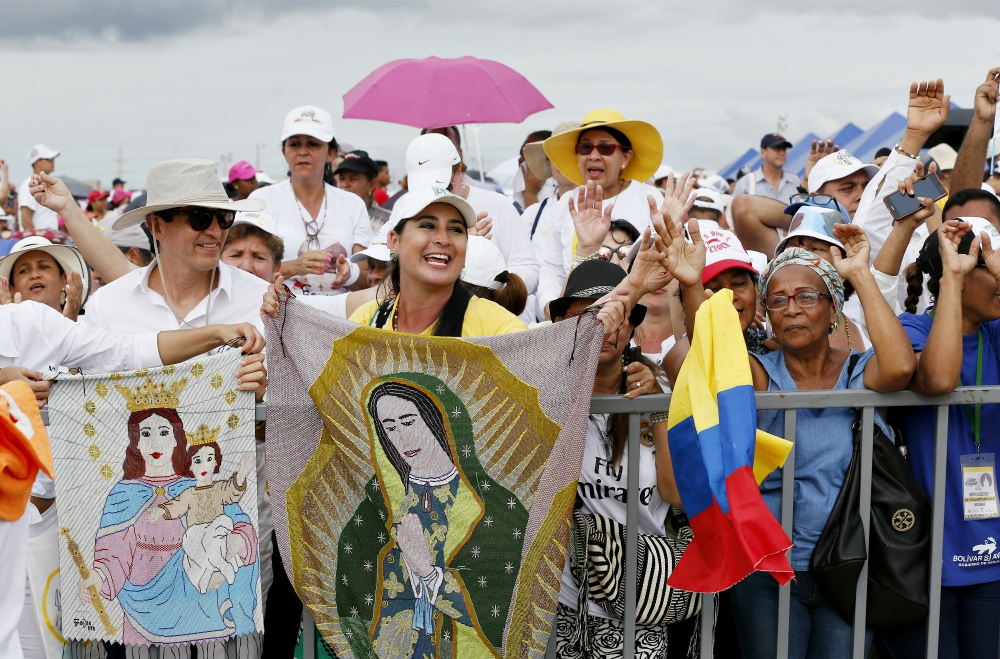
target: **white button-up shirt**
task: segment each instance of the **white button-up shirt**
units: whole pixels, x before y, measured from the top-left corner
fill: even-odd
[[[80,317],[80,321],[101,328],[130,332],[161,331],[205,326],[208,319],[213,324],[230,324],[252,322],[260,332],[264,331],[259,312],[268,283],[254,275],[222,263],[218,265],[217,286],[183,318],[186,325],[180,324],[162,296],[149,286],[149,278],[155,264],[155,259],[149,266],[132,271],[98,290],[88,301],[85,314]],[[166,288],[172,292],[171,283],[168,279]]]
[[[42,372],[63,366],[82,369],[86,372],[100,373],[162,366],[157,343],[157,331],[138,334],[127,334],[107,331],[74,322],[48,306],[32,301],[0,306],[0,368],[15,365]]]

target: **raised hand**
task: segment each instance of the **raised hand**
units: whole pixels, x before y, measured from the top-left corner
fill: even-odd
[[[13,301],[10,290],[9,282],[7,278],[0,276],[0,305],[11,304]]]
[[[980,234],[982,254],[990,273],[995,277],[1000,285],[1000,246],[996,249],[992,246],[992,242],[987,231]]]
[[[957,220],[951,220],[945,223],[938,229],[939,241],[939,252],[942,258],[944,276],[953,276],[962,279],[976,268],[978,264],[978,257],[981,238],[977,235],[972,241],[968,254],[960,254],[957,250],[962,239],[971,228],[971,224]]]
[[[831,254],[834,267],[843,280],[850,280],[864,273],[870,273],[869,266],[870,245],[866,234],[859,226],[852,224],[844,224],[836,223],[834,227],[834,235],[844,246],[847,255],[841,258],[839,250],[832,249]]]
[[[976,89],[974,100],[974,111],[976,119],[993,123],[996,110],[996,104],[1000,95],[1000,89],[997,88],[1000,83],[1000,67],[995,67],[989,71],[986,77],[986,81]]]
[[[671,241],[665,248],[667,256],[667,268],[671,275],[679,281],[680,285],[689,287],[701,285],[702,274],[706,263],[706,248],[700,233],[700,227],[697,219],[691,219],[687,225],[692,242],[686,242],[681,227],[672,224],[668,225]]]
[[[683,227],[688,222],[688,214],[697,196],[693,194],[695,179],[689,172],[684,172],[679,179],[675,180],[673,172],[668,175],[664,189],[664,200],[660,210],[664,221],[668,219],[676,226]]]
[[[609,204],[602,212],[603,194],[601,186],[589,181],[586,186],[581,186],[577,192],[576,204],[571,196],[569,200],[569,210],[573,220],[578,240],[577,255],[582,256],[588,256],[598,251],[610,229],[611,215],[613,204]]]
[[[909,102],[907,110],[907,129],[928,136],[943,125],[947,119],[950,107],[950,95],[945,95],[943,79],[910,83]]]
[[[66,297],[66,301],[63,307],[63,315],[71,320],[76,321],[83,301],[83,284],[81,276],[78,272],[72,272],[67,279],[67,283],[65,289]]]
[[[57,213],[62,213],[68,205],[76,203],[66,185],[59,179],[43,172],[32,176],[29,183],[29,190],[36,202]]]
[[[658,235],[654,236],[652,245],[650,245],[651,229],[647,228],[640,239],[640,246],[636,257],[631,266],[627,279],[629,287],[644,294],[657,291],[668,285],[671,280],[672,276],[667,268],[667,257],[662,238]]]
[[[839,147],[832,140],[812,140],[811,147],[805,166],[803,177],[803,181],[808,181],[809,174],[814,166],[824,157],[833,153],[839,151]]]
[[[480,236],[488,239],[492,239],[492,221],[487,211],[483,211],[477,214],[477,221],[474,227],[468,231],[468,235],[473,236]]]
[[[284,283],[284,277],[279,273],[275,273],[274,280],[269,286],[263,297],[261,312],[261,318],[265,320],[267,316],[277,318],[280,307],[280,296],[288,296],[288,290]]]

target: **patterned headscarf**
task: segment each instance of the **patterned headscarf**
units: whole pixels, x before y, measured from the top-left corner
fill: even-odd
[[[758,297],[762,304],[767,291],[769,282],[773,275],[784,266],[791,265],[801,265],[809,268],[819,275],[826,285],[831,296],[836,313],[836,319],[831,331],[835,330],[840,325],[844,300],[844,282],[832,264],[815,254],[802,248],[793,247],[787,249],[772,260],[765,268],[758,279],[757,286]]]

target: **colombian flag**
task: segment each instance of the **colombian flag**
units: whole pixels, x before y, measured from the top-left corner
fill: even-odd
[[[669,414],[668,438],[675,479],[694,537],[668,581],[672,587],[695,592],[718,592],[729,588],[756,570],[769,571],[782,586],[794,575],[784,552],[793,545],[762,499],[757,485],[772,471],[783,463],[791,448],[791,442],[756,430],[756,408],[749,360],[739,319],[732,303],[732,292],[724,289],[712,296],[697,312],[696,332],[673,391]]]

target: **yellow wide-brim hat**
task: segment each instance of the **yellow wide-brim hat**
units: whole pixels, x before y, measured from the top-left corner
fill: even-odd
[[[584,185],[585,181],[579,167],[579,163],[575,148],[580,134],[586,131],[607,127],[617,129],[629,139],[634,156],[629,164],[622,172],[622,179],[644,182],[650,178],[661,164],[663,155],[663,145],[661,136],[657,129],[647,122],[636,120],[628,120],[619,112],[608,109],[598,109],[587,114],[579,126],[556,134],[544,141],[543,148],[550,161],[571,180],[579,185]]]

